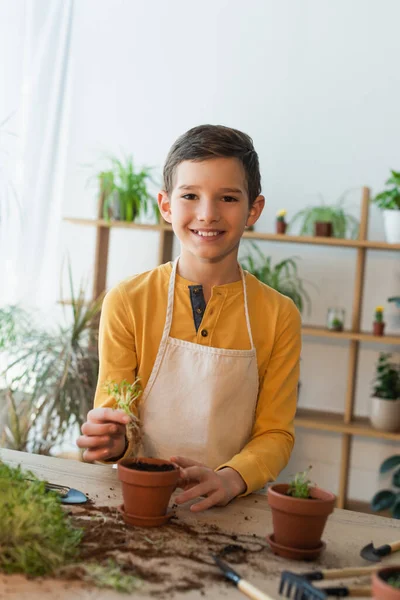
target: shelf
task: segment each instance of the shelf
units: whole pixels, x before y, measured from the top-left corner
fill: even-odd
[[[379,439],[383,439],[400,442],[400,432],[387,432],[374,429],[370,424],[368,417],[356,417],[348,424],[344,424],[344,417],[342,414],[309,409],[298,408],[295,420],[295,426],[320,431],[325,431],[350,434],[365,437],[369,437]]]
[[[107,221],[103,219],[96,219],[74,218],[66,217],[62,220],[75,224],[89,226],[109,228],[115,228],[140,229],[158,231],[172,231],[171,225],[163,224],[142,224],[133,222],[119,221]]]
[[[257,240],[263,240],[301,244],[322,245],[349,248],[365,248],[383,250],[400,250],[400,244],[391,244],[384,242],[368,240],[356,240],[325,237],[303,236],[295,236],[283,234],[260,233],[252,231],[245,231],[242,238]]]
[[[325,328],[321,328],[312,326],[302,326],[302,335],[309,336],[327,338],[342,340],[352,340],[394,345],[400,345],[400,335],[392,335],[376,336],[371,333],[344,331],[339,332],[335,331],[331,331]]]
[[[274,241],[301,244],[323,245],[350,248],[365,248],[385,250],[400,250],[400,244],[390,244],[385,242],[366,240],[355,240],[324,237],[304,236],[295,236],[284,234],[275,234],[250,231],[243,232],[243,238],[248,239]],[[114,220],[108,221],[101,219],[91,219],[66,217],[62,220],[75,224],[95,227],[116,228],[141,229],[159,231],[172,231],[172,227],[166,223],[160,224],[144,224]]]

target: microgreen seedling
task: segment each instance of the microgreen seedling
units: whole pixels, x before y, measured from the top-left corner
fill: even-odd
[[[306,499],[310,497],[310,491],[312,484],[308,477],[311,466],[303,472],[296,473],[293,478],[290,482],[287,494],[293,497]]]
[[[138,408],[139,400],[142,394],[142,389],[138,378],[132,384],[124,380],[119,383],[112,381],[106,383],[105,388],[108,394],[115,402],[114,408],[123,410],[130,418],[129,422],[126,426],[126,432],[127,438],[132,448],[132,455],[136,456],[141,442],[141,431]]]

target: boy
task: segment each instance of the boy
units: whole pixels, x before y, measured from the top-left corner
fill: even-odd
[[[94,406],[77,442],[87,460],[117,461],[129,455],[125,434],[126,414],[111,409],[113,403],[104,390],[104,382],[140,379],[144,390],[139,416],[143,427],[143,454],[173,460],[180,468],[181,486],[185,490],[175,500],[178,504],[201,497],[190,509],[196,511],[225,505],[237,496],[251,493],[275,478],[287,463],[294,443],[294,427],[301,341],[299,312],[292,301],[241,270],[237,257],[243,230],[257,221],[266,202],[261,193],[259,163],[251,138],[239,131],[221,126],[204,125],[191,129],[179,138],[171,148],[164,169],[164,190],[157,195],[160,211],[182,244],[179,260],[125,280],[109,292],[104,301],[100,325],[100,371]]]

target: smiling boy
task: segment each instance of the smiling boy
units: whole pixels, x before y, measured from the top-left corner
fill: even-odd
[[[301,342],[300,315],[293,302],[242,270],[238,262],[238,249],[245,227],[255,224],[264,208],[258,160],[251,138],[237,130],[221,126],[204,125],[191,129],[179,138],[171,148],[164,169],[164,188],[157,197],[160,211],[181,243],[180,259],[128,279],[109,291],[104,301],[100,325],[100,369],[94,409],[90,411],[78,442],[86,460],[116,461],[130,455],[125,436],[126,414],[110,409],[113,403],[104,390],[105,380],[132,381],[139,376],[144,390],[139,412],[144,433],[142,454],[170,459],[180,466],[183,491],[176,499],[177,504],[201,497],[190,509],[196,511],[227,504],[235,497],[256,491],[275,478],[288,462],[294,442],[294,428]]]

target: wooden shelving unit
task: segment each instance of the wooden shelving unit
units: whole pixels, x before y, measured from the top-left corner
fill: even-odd
[[[296,419],[296,426],[318,431],[327,431],[341,434],[341,453],[339,487],[337,502],[339,508],[351,508],[357,505],[358,509],[365,504],[351,501],[347,498],[347,494],[351,448],[353,436],[359,436],[400,442],[400,433],[381,432],[372,428],[367,417],[354,416],[355,387],[360,343],[364,342],[400,346],[400,335],[374,336],[371,332],[360,332],[360,325],[364,283],[366,254],[367,250],[400,251],[400,244],[391,244],[367,239],[369,199],[369,189],[365,187],[362,192],[359,238],[355,240],[302,236],[284,235],[246,231],[243,237],[254,240],[348,248],[356,250],[356,268],[352,312],[351,331],[335,332],[305,324],[302,329],[302,335],[347,341],[349,345],[349,352],[346,396],[342,414],[324,411],[298,408]],[[106,282],[110,229],[121,228],[154,231],[158,236],[158,263],[162,264],[171,260],[174,235],[171,227],[167,224],[148,225],[115,221],[107,221],[103,219],[103,199],[100,195],[97,219],[64,218],[64,220],[73,224],[96,227],[96,244],[92,298],[97,298],[106,288]]]

